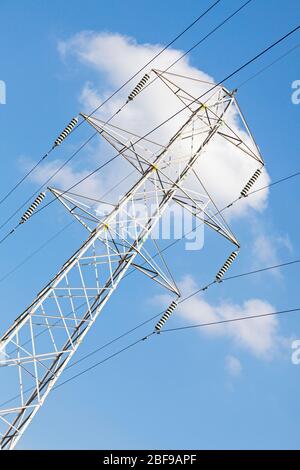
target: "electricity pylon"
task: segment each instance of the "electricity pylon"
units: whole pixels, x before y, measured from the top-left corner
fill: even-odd
[[[168,290],[176,299],[181,295],[158,249],[157,257],[150,253],[146,246],[155,227],[171,204],[178,204],[193,215],[239,248],[238,242],[210,197],[201,186],[201,181],[195,170],[196,165],[209,144],[217,134],[262,165],[263,161],[243,118],[244,128],[242,137],[236,134],[226,120],[233,106],[239,111],[234,95],[221,86],[216,87],[204,103],[193,97],[180,86],[175,84],[172,76],[159,71],[153,71],[184,104],[189,116],[165,146],[123,130],[111,124],[106,124],[94,117],[81,116],[130,163],[136,173],[135,183],[105,215],[99,213],[99,208],[90,202],[89,198],[52,188],[52,192],[69,211],[89,232],[86,240],[64,264],[59,271],[40,292],[30,305],[14,322],[0,339],[2,392],[6,389],[14,398],[0,405],[0,427],[1,449],[13,449],[43,404],[113,293],[130,268],[139,271]],[[189,182],[193,175],[198,182],[199,192]],[[129,96],[128,102],[135,98],[140,89]]]

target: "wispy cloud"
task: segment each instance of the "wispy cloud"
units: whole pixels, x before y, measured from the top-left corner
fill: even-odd
[[[207,335],[211,337],[218,338],[224,337],[232,340],[235,346],[249,352],[259,359],[270,360],[276,355],[283,343],[283,341],[279,334],[279,326],[278,319],[274,316],[267,316],[254,319],[203,327],[197,329],[198,333]],[[255,298],[249,299],[240,304],[228,301],[222,301],[218,304],[211,304],[205,299],[203,294],[199,294],[178,305],[177,314],[184,320],[191,324],[195,324],[208,323],[244,317],[252,315],[258,315],[272,312],[277,309],[267,301]],[[185,276],[179,284],[183,296],[187,295],[196,290],[197,286],[195,280],[190,276]],[[166,296],[162,296],[158,299],[166,305]]]
[[[227,373],[228,373],[230,377],[235,378],[239,376],[241,374],[242,370],[242,365],[239,359],[236,357],[232,355],[227,355],[225,358],[225,369]]]

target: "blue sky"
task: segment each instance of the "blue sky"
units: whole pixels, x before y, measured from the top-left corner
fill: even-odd
[[[291,338],[299,338],[300,326],[297,314],[280,317],[278,327],[278,350],[268,358],[255,354],[231,336],[208,335],[201,331],[187,331],[162,335],[140,345],[56,391],[51,395],[19,444],[19,449],[91,448],[298,448],[299,382],[300,369],[291,363]],[[207,1],[194,2],[165,1],[139,2],[78,2],[15,1],[1,0],[0,78],[7,85],[7,104],[0,107],[1,138],[0,151],[2,161],[1,194],[5,193],[24,173],[28,162],[37,160],[68,121],[83,108],[79,98],[86,81],[101,94],[112,87],[107,77],[71,54],[61,57],[57,44],[67,41],[82,31],[116,33],[134,38],[138,44],[165,44],[211,3]],[[240,89],[238,98],[266,162],[268,173],[273,180],[298,170],[300,105],[291,104],[292,82],[299,79],[299,49]],[[218,80],[299,23],[299,5],[297,0],[255,0],[244,11],[190,55],[190,64]],[[232,274],[299,257],[298,236],[298,218],[299,182],[295,179],[271,189],[264,212],[251,211],[244,217],[233,219],[231,224],[243,247],[239,260],[232,268]],[[83,234],[74,225],[1,283],[1,331],[5,330],[80,243]],[[124,281],[82,346],[79,357],[161,310],[161,304],[152,300],[162,292],[139,275],[133,281]],[[299,307],[297,265],[282,270],[278,275],[266,273],[225,283],[207,292],[205,299],[211,305],[242,305],[247,299],[260,299],[278,310]],[[0,247],[2,258],[0,278],[15,266],[70,220],[61,207],[52,205]],[[181,244],[170,250],[168,259],[177,280],[190,275],[199,286],[210,280],[224,259],[224,242],[206,232],[204,250],[187,252]],[[184,51],[242,3],[235,0],[224,0],[216,9],[173,46]],[[228,88],[233,88],[300,41],[299,32],[228,83]],[[3,220],[39,186],[36,179],[30,179],[0,208]],[[83,130],[57,154],[63,160],[87,133]],[[81,365],[86,366],[117,350],[117,344]],[[74,165],[79,172],[86,166],[83,152]],[[187,324],[181,315],[172,319],[172,326]],[[236,359],[242,369],[234,375],[231,358]],[[119,343],[120,348],[141,335],[137,333]],[[195,304],[197,318],[202,321],[200,304]]]

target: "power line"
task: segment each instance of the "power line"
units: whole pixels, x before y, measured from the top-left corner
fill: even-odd
[[[205,223],[202,220],[200,223],[177,239],[174,240],[159,251],[162,253],[171,248],[175,245],[194,232],[201,226]],[[258,192],[266,189],[275,185],[279,183],[284,182],[296,176],[300,175],[300,172],[298,172],[285,177],[280,179],[274,182],[252,191],[248,193],[246,197],[248,197]],[[230,208],[234,205],[239,201],[243,200],[243,198],[237,198],[229,204],[224,207],[220,210],[215,213],[214,216],[222,213],[226,210]],[[124,278],[136,271],[133,269],[126,274],[125,274]],[[152,256],[155,258],[157,255]]]
[[[243,82],[236,87],[239,89],[250,81],[263,73],[273,66],[281,60],[300,47],[300,43],[291,48],[286,52],[251,76]],[[173,66],[180,60],[190,52],[198,46],[206,39],[234,16],[252,0],[249,0],[238,9],[234,13],[229,16],[203,38],[195,44],[178,59],[165,70],[169,70]],[[299,171],[295,173],[271,183],[263,187],[256,190],[252,191],[247,195],[250,195],[256,193],[262,190],[290,179],[300,175]],[[32,197],[27,200],[22,206],[17,209],[13,216],[30,201],[30,199],[42,189],[50,180],[49,179],[34,193]],[[142,70],[149,64],[145,66],[130,79],[126,83],[126,84],[138,74]],[[21,180],[21,182],[35,169],[37,165],[35,165],[33,169]],[[0,242],[1,244],[11,233],[10,231]],[[58,168],[58,173],[69,161],[68,159],[65,164]],[[201,17],[200,15],[190,26],[193,26]],[[168,47],[173,43],[168,43],[170,44],[159,53],[162,53]],[[215,4],[211,6],[207,12],[216,5],[217,1]],[[121,90],[123,86],[122,85],[115,93]],[[187,30],[187,29],[182,32],[182,36]],[[96,131],[92,137],[94,137],[97,133]],[[113,94],[106,101],[114,96]],[[177,36],[177,37],[173,42],[181,36]],[[41,159],[43,160],[47,155],[47,154]],[[12,217],[6,221],[7,223]],[[89,116],[95,113],[93,112]],[[52,176],[54,177],[57,173]],[[0,228],[4,227],[2,225]],[[2,280],[0,278],[0,283]],[[1,199],[0,205],[2,201]]]
[[[145,340],[147,338],[145,337],[144,337],[128,345],[112,354],[87,369],[91,370],[96,367],[119,355],[132,347]],[[17,399],[20,395],[17,395],[1,403],[0,406],[1,408]],[[75,376],[72,378],[68,379],[61,383],[55,386],[52,390],[54,390],[64,385],[71,380],[74,380]],[[34,387],[30,387],[23,392],[28,393],[34,389]],[[77,374],[76,373],[76,377],[79,377],[79,375],[84,375],[81,373]],[[88,371],[84,371],[83,373],[87,372]]]
[[[299,312],[300,308],[293,308],[295,309],[290,309],[272,312],[261,314],[254,314],[242,317],[238,317],[227,319],[203,323],[190,325],[186,325],[181,327],[170,328],[161,330],[161,333],[171,332],[184,330],[197,328],[210,326],[223,324],[230,323],[238,322],[246,320],[255,319],[272,316],[278,315],[286,313],[290,313]]]
[[[145,336],[131,343],[123,348],[108,356],[102,360],[96,363],[74,375],[60,383],[54,387],[53,386],[53,390],[57,389],[81,376],[86,373],[92,370],[113,358],[121,354],[131,348],[144,341],[154,334],[152,331],[148,336]]]
[[[208,90],[202,94],[197,98],[186,105],[154,128],[136,141],[136,144],[142,140],[146,138],[154,132],[184,111],[188,106],[201,99],[206,95],[231,78],[245,68],[268,52],[293,34],[300,29],[300,25],[291,30],[283,36],[264,49],[259,53],[229,74],[220,81],[214,85]],[[100,168],[97,168],[87,175],[62,193],[62,195],[73,189],[87,179],[99,171]],[[36,215],[49,205],[57,199],[54,199],[33,214]],[[115,155],[115,158],[122,154],[126,149],[122,150]]]
[[[296,50],[300,47],[300,44],[296,44],[296,45],[289,49],[283,54],[281,55],[273,61],[265,66],[249,77],[244,81],[240,83],[237,87],[239,89],[255,78],[262,74],[262,73],[266,71],[283,59]]]
[[[266,48],[259,53],[251,59],[238,68],[233,72],[227,76],[199,97],[194,100],[197,101],[221,84],[231,78],[243,69],[248,66],[280,43],[299,30],[300,26],[300,24]],[[138,140],[137,142],[141,141],[155,131],[168,122],[180,113],[186,109],[187,105],[186,106],[173,115],[150,131],[145,135]],[[102,165],[101,165],[87,175],[62,193],[63,194],[73,189],[87,179],[102,169]],[[73,158],[74,154],[56,171],[55,175],[53,175],[40,187],[43,188],[45,184],[51,180],[62,168],[66,164]],[[23,207],[29,201],[27,200],[24,204],[15,211],[0,227],[0,229]],[[16,227],[4,236],[0,243],[3,243],[9,236],[13,234],[16,229]],[[57,199],[52,199],[51,201],[40,209],[36,211],[33,215],[35,215],[55,201]],[[123,150],[117,154],[111,159],[105,163],[105,165],[109,163],[123,153]],[[97,133],[96,131],[88,140],[88,141],[92,139]],[[81,146],[80,150],[87,144],[85,143]],[[32,197],[38,192],[37,190]],[[77,154],[79,150],[74,153]]]
[[[31,201],[52,179],[71,161],[79,152],[84,146],[88,144],[97,133],[96,131],[93,135],[92,135],[74,152],[71,155],[62,165],[58,167],[53,174],[49,176],[45,182],[32,194],[31,195],[24,203],[15,210],[15,212],[0,225],[0,229],[2,229],[13,217]]]
[[[265,186],[259,188],[248,193],[247,197],[256,193],[260,191],[274,186],[280,183],[287,181],[300,175],[300,171],[298,171],[296,172],[291,174],[285,177],[279,179]]]
[[[214,89],[217,85],[218,87],[222,82],[227,80],[232,77],[235,73],[237,73],[255,60],[256,60],[273,47],[274,47],[278,44],[296,31],[300,28],[300,26],[298,26],[270,46],[265,49],[260,53],[256,55],[253,59],[250,60],[240,67],[234,72],[233,72],[229,75],[221,82],[213,87]],[[204,94],[197,98],[200,99]],[[143,137],[143,138],[150,134],[152,131],[150,133]],[[172,116],[172,117],[167,120],[169,120],[175,116]],[[179,114],[180,110],[179,112],[175,114],[175,115]],[[159,127],[163,125],[162,123]],[[205,94],[208,93],[207,91]],[[283,313],[283,312],[284,311],[280,312]],[[273,314],[275,314],[274,311]],[[140,341],[143,339],[139,340]]]
[[[165,73],[171,69],[175,65],[186,56],[195,49],[206,40],[223,26],[235,16],[243,9],[254,0],[248,0],[244,3],[237,9],[231,14],[228,16],[215,27],[208,33],[192,46],[182,55],[163,71],[163,73]],[[151,82],[147,84],[144,88],[145,89],[158,79],[158,77],[155,77]]]
[[[159,313],[148,319],[136,326],[116,337],[82,357],[68,365],[65,370],[67,370],[71,368],[97,353],[118,341],[119,340],[127,336],[138,329],[152,321],[164,312],[163,311]],[[13,397],[0,404],[0,407],[2,407],[18,398],[19,394]],[[48,331],[47,328],[39,332],[39,336]],[[28,392],[34,389],[34,387],[30,387],[24,392]],[[22,347],[26,345],[30,340],[29,340],[22,344]],[[79,309],[86,304],[84,303],[77,308]],[[147,339],[144,335],[140,341]],[[111,355],[113,357],[119,353]],[[58,320],[55,324],[59,323]],[[74,313],[70,312],[70,315]],[[128,349],[127,347],[124,349]]]
[[[287,313],[292,313],[299,312],[300,308],[296,308],[292,309],[289,309],[262,314],[243,316],[245,317],[238,317],[210,322],[167,329],[162,329],[159,334],[197,328],[237,322],[246,320],[257,319],[270,316],[275,316]],[[124,352],[143,342],[156,333],[152,332],[147,335],[142,337],[137,340],[118,350],[110,355],[75,374],[64,381],[53,387],[53,391],[76,379],[102,365],[115,357],[119,356]],[[11,398],[0,404],[1,408],[2,407],[18,398],[18,394],[17,396]],[[105,345],[87,355],[88,357],[107,346]],[[75,362],[76,364],[85,359],[82,358]],[[25,391],[28,392],[35,387],[30,388]],[[117,340],[113,340],[106,345],[108,345]],[[66,369],[69,369],[74,364],[72,364]],[[151,319],[153,319],[159,315],[157,315]]]
[[[261,74],[277,63],[288,55],[295,50],[300,47],[300,44],[293,47],[263,68],[236,87],[239,89],[247,83]],[[282,178],[262,187],[252,191],[247,194],[247,197],[260,191],[266,189],[283,182],[296,177],[300,175],[300,171],[294,173]],[[246,2],[237,10],[216,27],[213,31],[216,31],[219,27],[225,23],[233,16],[245,6],[250,2]],[[185,54],[175,61],[167,70],[171,67],[204,40],[202,39],[188,50]],[[204,38],[207,38],[211,33],[210,33]]]
[[[0,230],[10,220],[14,217],[18,211],[22,208],[37,194],[44,188],[45,184],[49,183],[49,181],[75,156],[75,152],[64,164],[59,167],[53,175],[48,178],[46,182],[44,182],[32,196],[25,201],[25,203],[16,210],[0,227]],[[82,183],[84,181],[95,173],[101,170],[109,164],[113,162],[118,156],[117,154],[111,158],[98,167],[95,171],[88,174],[88,176],[82,178],[80,182]],[[9,232],[0,240],[0,245],[10,236],[14,233],[21,224],[20,222]],[[57,199],[53,199],[48,203],[43,206],[43,208],[49,207],[48,206]],[[69,189],[72,189],[80,183],[78,183]],[[38,209],[33,215],[40,212]],[[90,141],[95,134],[88,139]],[[63,194],[66,192],[62,193]]]
[[[142,341],[146,339],[154,333],[152,332],[151,334],[146,337],[142,338],[135,342],[130,345],[127,346],[120,351],[115,353],[101,362],[91,366],[84,371],[80,372],[63,383],[66,383],[78,377],[84,373],[91,370],[92,369],[105,361],[106,361],[112,357],[114,357],[119,354]],[[269,315],[280,314],[278,313],[283,313],[286,311],[283,311],[279,312],[273,312],[269,313]],[[236,317],[235,319],[231,320],[233,321],[237,321]],[[229,319],[228,318],[227,322],[231,321]],[[292,310],[296,312],[296,309]],[[259,316],[255,316],[256,318]],[[197,327],[199,326],[201,325],[197,325]],[[196,325],[193,326],[196,327]]]
[[[58,236],[68,228],[71,224],[75,223],[74,219],[70,224],[68,224],[58,231],[49,239],[44,243],[36,250],[35,250],[16,266],[10,270],[10,271],[0,278],[0,283],[4,280],[17,270],[17,269],[23,265],[28,261],[36,254],[49,244],[52,240]],[[123,178],[116,184],[102,195],[101,198],[103,198],[109,194],[120,185],[128,178],[133,174],[135,170],[134,171],[129,173],[128,175]],[[93,199],[94,198],[88,198],[94,201],[101,202],[101,201]],[[6,237],[10,235],[10,232]],[[1,245],[1,240],[0,243]]]
[[[162,315],[165,311],[160,311],[135,327],[129,330],[100,347],[94,350],[80,358],[76,361],[71,364],[67,369],[72,367],[83,361],[117,341],[121,339],[145,325]],[[256,274],[261,272],[276,269],[282,267],[288,266],[293,264],[300,263],[300,259],[291,261],[275,265],[268,266],[254,271],[250,271],[238,274],[238,275],[228,277],[224,277],[222,282],[243,277],[250,275]],[[179,305],[180,304],[188,300],[198,294],[202,291],[206,290],[209,285],[215,284],[215,280],[209,284],[201,288],[197,289],[179,301]],[[289,310],[278,313],[283,313],[291,311],[297,311],[295,310]],[[275,315],[275,312],[270,314]],[[164,330],[160,330],[163,332]]]
[[[237,73],[239,72],[262,56],[266,53],[268,52],[293,34],[300,29],[300,25],[298,25],[276,41],[271,44],[271,45],[267,47],[251,59],[245,63],[237,69],[232,73],[230,74],[216,86],[218,86],[229,79]]]
[[[293,309],[287,309],[279,311],[270,312],[263,314],[254,314],[242,317],[238,317],[192,325],[188,325],[180,327],[166,329],[162,329],[159,334],[164,333],[204,327],[214,326],[222,324],[233,323],[246,320],[257,319],[272,316],[276,316],[288,313],[300,312],[300,308],[295,308]],[[107,362],[111,359],[130,349],[136,345],[146,340],[156,333],[150,332],[148,335],[144,336],[113,353],[100,361],[97,362],[77,373],[55,386],[53,390],[57,389]],[[124,334],[88,354],[74,363],[68,366],[66,370],[71,368],[72,366],[81,362],[87,357],[89,357],[114,342],[119,338],[124,337],[127,333]],[[1,408],[2,407],[18,398],[18,394],[17,396],[11,398],[0,404]],[[142,324],[143,325],[161,314],[161,312]],[[140,327],[138,326],[129,331],[135,330]],[[25,391],[29,392],[32,388]]]
[[[33,257],[36,253],[40,251],[57,236],[65,230],[68,227],[66,226],[61,230],[60,230],[52,237],[48,240],[38,249],[34,251],[29,255],[20,263],[0,278],[0,282],[4,281],[4,280]],[[251,196],[251,195],[281,183],[289,180],[300,175],[300,170],[287,176],[279,179],[269,184],[252,191],[248,193],[247,197]],[[183,234],[182,237],[178,238],[168,245],[161,250],[163,252],[172,247],[177,243],[184,239],[188,235],[192,233],[198,229],[201,226],[203,222],[197,225],[192,230],[188,232]],[[292,262],[280,264],[270,268],[263,268],[262,271],[265,270],[272,269],[272,268],[285,266],[289,264],[298,263],[298,259]],[[125,277],[129,275],[131,272],[135,272],[135,270],[128,272]],[[221,212],[228,208],[226,205],[220,212]],[[238,202],[241,199],[237,199],[234,203]],[[261,271],[259,270],[253,271],[253,273]],[[227,280],[227,278],[223,278],[223,280]]]
[[[97,131],[91,135],[89,139],[82,144],[78,150],[72,154],[64,164],[51,176],[43,184],[25,203],[21,206],[1,225],[0,224],[0,229],[4,227],[14,216],[20,210],[46,185],[54,178],[61,169],[73,159],[75,155],[91,141],[97,134]],[[218,25],[209,33],[205,37],[200,40],[193,46],[188,50],[190,51],[184,53],[169,66],[166,70],[168,70],[185,57],[187,53],[194,49],[202,43],[212,34],[216,31],[239,12],[247,5],[253,0],[247,0],[243,5],[236,10]],[[175,116],[171,116],[168,120],[164,122],[159,126],[151,131],[145,136],[141,137],[136,143],[143,139],[153,132],[166,123]],[[101,169],[97,167],[93,172],[88,175],[84,180],[96,173]],[[73,186],[64,192],[67,192],[83,182],[82,179]],[[107,102],[105,100],[101,105],[92,112],[88,117],[92,115],[102,106]],[[48,207],[52,202],[57,201],[54,199],[44,207]],[[13,229],[5,238],[5,239],[15,231]],[[106,122],[109,122],[115,114],[116,114],[121,110],[119,110]],[[118,156],[123,152],[119,152],[116,156]],[[186,105],[182,110],[186,109]],[[109,99],[115,94],[112,94]],[[39,212],[38,210],[35,214]],[[148,63],[144,68],[148,65]],[[210,91],[209,89],[207,93]]]
[[[242,273],[235,275],[223,277],[220,283],[230,280],[236,279],[247,276],[256,274],[275,269],[280,269],[278,268],[289,266],[291,265],[300,263],[300,259],[296,259],[291,261],[265,267],[250,271]],[[196,295],[205,289],[203,288],[199,288],[192,293],[184,299],[184,301]],[[211,285],[216,283],[218,281],[212,281]]]
[[[54,235],[49,238],[42,244],[30,254],[27,256],[13,268],[0,278],[0,283],[7,279],[9,277],[28,261],[34,257],[37,254],[42,251],[45,247],[59,236],[64,232],[72,225],[76,222],[73,219],[72,221],[63,226],[60,230],[54,233]]]
[[[267,314],[250,315],[246,317],[238,317],[224,320],[180,327],[169,329],[162,329],[160,332],[174,331],[193,328],[204,327],[225,323],[230,323],[238,321],[260,318],[267,316],[271,316],[300,311],[300,307],[294,309],[290,309],[266,313]],[[134,327],[88,353],[72,363],[65,369],[68,370],[76,365],[80,363],[135,331],[149,323],[163,314],[165,310],[163,310]],[[87,368],[63,382],[57,385],[54,389],[58,388],[104,363],[141,342],[147,339],[154,334],[152,331],[151,333],[143,337],[112,354],[102,360]],[[292,261],[270,266],[254,271],[250,271],[233,276],[223,278],[223,281],[234,279],[281,267],[297,263],[300,263],[300,259]],[[179,303],[183,303],[207,288],[206,286],[196,290],[191,294],[182,299]],[[0,404],[0,407],[4,406],[19,397],[17,395]],[[33,387],[25,391],[31,391],[34,387]],[[40,334],[47,331],[45,328]],[[210,285],[215,283],[212,282]]]
[[[223,278],[222,282],[227,280],[234,279],[245,276],[259,273],[265,271],[286,266],[294,264],[300,262],[300,260],[294,260],[287,262],[262,268],[252,271],[228,277]],[[163,312],[158,313],[158,314],[134,328],[128,331],[95,351],[89,354],[88,353],[88,357],[93,354],[104,348],[121,338],[127,335],[138,328],[152,320],[163,313]],[[209,286],[215,283],[215,281],[210,284],[204,288],[198,289],[186,298],[185,300],[195,295],[201,291],[205,290]],[[164,251],[172,246],[180,240],[178,239],[173,242],[161,251]],[[290,177],[286,177],[279,180],[279,182],[286,181]],[[77,361],[68,367],[71,367],[77,363],[77,362],[81,362],[84,358]],[[253,192],[261,191],[267,187],[265,186]],[[181,239],[189,234],[190,232],[184,234]],[[225,209],[231,206],[230,204],[223,209]],[[126,276],[135,271],[130,271]],[[295,173],[289,176],[297,175]],[[238,199],[234,202],[236,202],[240,199]],[[194,228],[191,232],[195,230]],[[267,185],[269,186],[273,184]],[[272,183],[275,184],[276,182]]]
[[[202,327],[206,327],[223,324],[232,323],[246,320],[257,319],[265,317],[280,315],[282,314],[299,312],[300,308],[293,308],[295,309],[290,309],[278,311],[255,315],[250,315],[243,317],[239,317],[216,321],[193,325],[189,325],[170,329],[162,329],[159,334],[162,333],[173,332],[182,330],[198,328]],[[151,332],[148,336],[145,336],[139,339],[125,347],[108,356],[102,360],[95,363],[70,377],[53,388],[53,390],[57,389],[78,378],[103,364],[113,358],[121,354],[127,350],[146,340],[155,333]]]
[[[34,171],[48,156],[52,151],[55,148],[51,148],[45,155],[41,157],[39,161],[35,163],[29,171],[8,191],[0,200],[0,205],[20,186]]]
[[[296,264],[300,263],[300,259],[296,259],[288,262],[285,262],[278,264],[265,267],[239,274],[230,276],[227,276],[223,278],[222,282],[250,275],[256,274],[267,271]]]
[[[181,33],[169,43],[146,64],[128,80],[119,88],[106,100],[101,103],[93,112],[88,115],[88,117],[90,117],[94,114],[110,99],[114,96],[120,91],[133,79],[142,71],[146,68],[160,55],[173,44],[178,39],[186,32],[195,24],[201,19],[222,0],[218,0],[213,4],[203,13],[190,25]]]
[[[279,179],[269,184],[252,191],[248,193],[247,197],[248,197],[258,192],[276,185],[296,177],[300,175],[300,171],[291,174],[285,177]],[[286,53],[270,64],[252,77],[253,78],[268,68],[272,65],[276,63],[282,58],[286,56],[289,53],[296,49],[300,45],[297,45],[291,49]],[[179,241],[184,238],[198,228],[200,223],[196,228],[189,232],[183,235],[180,239],[176,240],[171,244],[167,246],[164,250],[165,250],[172,246]],[[6,235],[1,241],[0,239],[0,244],[5,240],[13,233],[15,229],[14,229]],[[42,185],[34,194],[34,195],[38,193],[43,187]],[[242,85],[248,82],[251,78],[251,77],[245,81]],[[31,199],[28,199],[21,208],[27,203]],[[58,172],[63,167],[61,167],[56,171]],[[236,202],[240,199],[238,199],[233,202]],[[51,179],[50,177],[46,183]],[[31,255],[27,258],[30,259]],[[15,212],[13,215],[17,214]],[[0,282],[4,279],[2,278]],[[63,166],[68,162],[67,161]],[[96,132],[94,135],[98,133]],[[4,226],[2,225],[0,228]]]
[[[143,66],[128,79],[117,89],[87,116],[91,117],[94,114],[110,100],[118,93],[138,75],[172,45],[204,17],[215,7],[223,0],[217,0],[210,6],[193,21],[181,32],[174,38],[164,47],[157,53]],[[42,156],[22,178],[0,199],[0,205],[31,175],[39,165],[44,162],[47,157],[48,157],[55,147],[53,146],[48,150],[46,154]],[[70,133],[73,132],[81,126],[85,121],[81,121]]]

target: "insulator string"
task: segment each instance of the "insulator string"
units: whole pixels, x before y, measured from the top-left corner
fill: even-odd
[[[155,330],[158,334],[159,333],[161,329],[167,321],[172,314],[176,308],[178,304],[178,298],[177,300],[173,300],[163,315],[160,319],[155,326]]]
[[[24,213],[21,218],[19,222],[19,224],[22,224],[26,222],[32,215],[37,208],[41,203],[45,197],[46,195],[46,193],[45,192],[41,192],[30,206]]]
[[[150,76],[149,74],[145,74],[143,77],[132,91],[128,96],[127,101],[132,101],[142,90],[143,89],[150,78]]]
[[[262,171],[261,169],[257,169],[253,175],[251,177],[242,190],[240,194],[241,197],[246,197],[248,194],[250,190],[255,183],[259,177],[261,175]]]
[[[73,130],[77,124],[78,122],[78,117],[74,117],[69,123],[60,134],[57,138],[54,143],[54,147],[61,145],[61,144]]]
[[[227,259],[216,275],[215,280],[218,282],[220,282],[222,278],[232,264],[236,258],[238,254],[238,251],[233,251]]]

